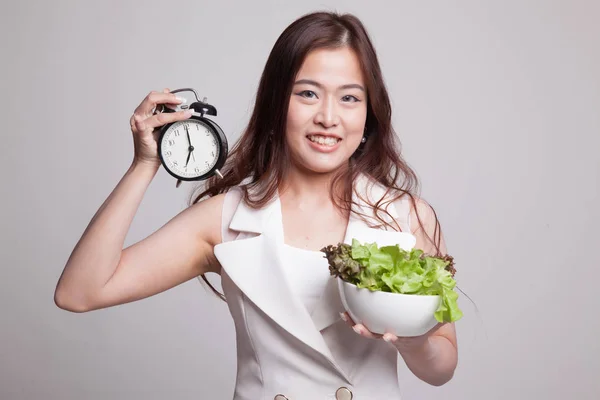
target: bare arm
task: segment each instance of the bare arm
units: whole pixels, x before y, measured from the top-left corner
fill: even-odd
[[[221,241],[220,220],[224,195],[215,196],[189,207],[147,238],[123,250],[124,242],[140,203],[148,187],[161,165],[157,150],[157,139],[156,128],[166,123],[189,118],[189,114],[176,113],[153,115],[152,110],[159,104],[181,102],[166,89],[163,93],[151,92],[136,109],[130,121],[134,139],[135,155],[131,166],[92,219],[73,251],[56,286],[54,300],[58,307],[75,312],[83,312],[125,303],[148,297],[173,287],[205,272],[219,272],[219,265],[213,253],[214,246]]]
[[[439,386],[445,384],[452,378],[458,362],[457,339],[454,323],[446,323],[436,328],[423,342],[420,346],[410,346],[410,348],[402,348],[402,342],[398,343],[399,350],[409,369],[420,379],[432,385]],[[423,200],[417,200],[417,207],[423,227],[419,227],[414,209],[411,210],[411,220],[412,230],[417,239],[416,247],[430,254],[435,254],[435,249],[429,239],[425,236],[425,232],[434,239],[435,217],[431,208]],[[444,238],[440,233],[440,250],[442,254],[446,254],[446,246]]]
[[[198,203],[183,211],[158,230],[143,240],[130,246],[123,250],[123,244],[131,223],[146,190],[157,169],[146,165],[133,164],[93,218],[72,253],[58,282],[55,293],[55,303],[61,308],[76,312],[83,312],[130,302],[154,295],[182,283],[203,273],[219,271],[218,263],[214,257],[213,248],[220,240],[220,220],[223,195],[217,196]]]
[[[383,339],[392,343],[396,348],[408,367],[415,376],[423,381],[435,386],[440,386],[446,383],[453,377],[458,362],[457,341],[454,323],[439,324],[422,336],[412,337],[398,337],[390,333],[381,335],[371,332],[362,324],[356,324],[348,314],[344,313],[342,317],[357,333],[367,338],[376,339]],[[436,224],[434,212],[427,203],[417,198],[417,207],[422,226],[418,222],[415,209],[411,207],[410,215],[411,225],[411,232],[417,239],[415,247],[422,250],[427,254],[436,254],[435,247],[432,242],[427,236],[432,237],[435,241],[434,232]],[[446,253],[446,247],[444,239],[440,231],[440,242],[439,247],[442,255]]]

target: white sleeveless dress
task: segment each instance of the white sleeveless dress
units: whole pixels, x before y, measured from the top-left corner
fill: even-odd
[[[389,344],[381,340],[366,339],[355,333],[339,316],[343,309],[335,281],[329,274],[328,265],[323,253],[295,248],[284,243],[281,208],[278,196],[263,209],[253,210],[241,200],[241,189],[235,188],[227,192],[223,212],[223,242],[215,247],[215,254],[221,265],[221,283],[236,330],[237,360],[237,375],[233,400],[376,400],[400,399],[397,373],[398,351]],[[352,238],[373,234],[374,230],[363,221],[350,217],[344,242],[351,243]],[[403,231],[408,232],[408,202],[402,201],[388,208],[388,212],[401,224]],[[368,180],[364,177],[357,182],[359,190],[377,200],[382,196],[383,190],[378,184],[367,185]],[[414,244],[414,236],[406,233],[405,240]],[[364,205],[363,212],[371,208]],[[353,199],[360,203],[359,196]]]

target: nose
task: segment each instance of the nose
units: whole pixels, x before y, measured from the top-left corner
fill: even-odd
[[[315,123],[323,126],[326,128],[337,126],[340,122],[339,110],[337,109],[337,105],[333,97],[328,97],[321,103],[317,112],[315,116]]]

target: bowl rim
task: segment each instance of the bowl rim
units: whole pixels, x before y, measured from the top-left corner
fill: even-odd
[[[427,295],[413,294],[399,293],[379,291],[372,291],[366,288],[360,288],[353,284],[344,280],[339,276],[335,278],[340,282],[345,285],[353,288],[359,291],[367,291],[370,293],[379,293],[385,295],[391,295],[410,296],[414,298],[440,298],[442,295]]]

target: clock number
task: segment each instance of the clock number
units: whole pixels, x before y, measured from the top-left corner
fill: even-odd
[[[174,136],[177,137],[181,136],[180,135],[180,134],[179,130],[175,130],[174,132]]]
[[[170,139],[168,141],[168,145],[171,146],[173,146],[175,144],[174,140]]]
[[[212,158],[213,157],[215,157],[215,153],[213,150],[211,153]]]
[[[200,173],[200,168],[198,167],[196,167],[195,170],[196,173]]]
[[[173,165],[176,166],[178,166],[178,161],[173,161]]]
[[[170,157],[172,154],[172,152],[170,151],[168,151],[164,154],[168,157]]]

